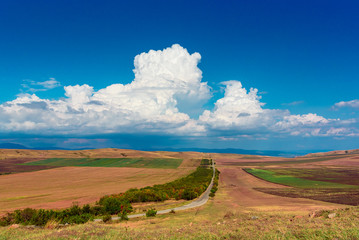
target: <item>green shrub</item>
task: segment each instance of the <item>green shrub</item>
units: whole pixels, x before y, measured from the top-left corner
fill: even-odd
[[[73,202],[71,207],[69,208],[69,212],[70,216],[81,215],[82,213],[82,209],[79,207],[77,202]]]
[[[0,218],[0,226],[7,226],[13,223],[14,223],[14,213],[7,213],[6,215]]]
[[[14,218],[15,223],[20,224],[24,224],[26,225],[31,224],[31,221],[35,214],[36,214],[36,210],[31,208],[26,208],[22,210],[15,210],[14,215],[15,213]]]
[[[151,202],[169,200],[167,199],[173,198],[177,200],[182,199],[191,200],[201,195],[207,188],[211,181],[213,172],[211,169],[204,168],[198,167],[196,171],[187,176],[165,184],[159,185],[155,185],[152,187],[147,187],[139,189],[136,188],[130,189],[124,193],[122,193],[110,196],[105,196],[99,200],[99,204],[103,205],[105,200],[108,198],[114,197],[119,199],[122,201],[128,200],[130,203],[137,202]]]
[[[104,223],[110,222],[112,219],[111,215],[109,214],[107,214],[103,216],[102,219]]]
[[[121,210],[122,203],[121,202],[118,198],[110,197],[104,200],[102,204],[103,207],[105,212],[109,214],[116,214],[120,212]]]
[[[99,205],[95,205],[95,206],[90,207],[90,213],[96,216],[103,215],[105,214],[105,211],[103,207]]]
[[[48,210],[40,209],[38,210],[37,210],[35,215],[33,215],[31,222],[32,225],[40,226],[44,226],[48,223],[47,222],[54,218],[56,213],[52,210]]]
[[[127,217],[127,213],[121,213],[120,215],[119,213],[120,220],[125,221],[129,220],[128,215]]]
[[[152,208],[148,210],[147,209],[146,216],[147,217],[152,217],[156,216],[157,212],[158,211]]]
[[[183,191],[182,198],[182,199],[189,200],[196,199],[194,198],[198,197],[198,194],[192,189],[186,189]]]
[[[85,204],[82,208],[82,213],[92,213],[92,211],[90,210],[92,210],[89,204]]]
[[[61,223],[78,224],[82,224],[94,219],[94,216],[90,214],[86,214],[85,212],[85,214],[77,215],[70,216],[65,218],[61,220]]]

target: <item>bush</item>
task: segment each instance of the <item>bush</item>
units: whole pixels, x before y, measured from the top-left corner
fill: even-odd
[[[124,193],[122,193],[110,196],[105,196],[99,200],[99,204],[103,205],[107,198],[112,198],[112,197],[120,199],[122,201],[126,200],[131,203],[136,202],[146,202],[163,201],[168,199],[173,198],[177,200],[182,199],[191,200],[197,197],[203,193],[210,183],[212,178],[213,171],[210,169],[198,167],[196,171],[187,176],[165,184],[159,185],[155,185],[152,187],[147,187],[139,189],[136,188],[130,189]],[[207,160],[204,160],[205,164],[209,162],[208,158]]]
[[[13,223],[14,221],[14,213],[7,213],[6,215],[0,218],[0,226],[7,226]]]
[[[128,215],[127,217],[127,213],[121,213],[120,215],[119,213],[120,220],[125,221],[129,220]]]
[[[37,210],[35,215],[33,215],[33,217],[30,223],[30,224],[40,226],[45,226],[52,218],[53,220],[55,216],[55,212],[52,210],[48,210],[40,209],[38,210]]]
[[[146,216],[147,217],[152,217],[156,216],[157,212],[158,211],[152,208],[148,210],[147,209]]]
[[[14,219],[15,223],[20,224],[24,224],[26,225],[31,224],[31,221],[36,214],[37,211],[34,209],[30,208],[26,208],[22,210],[15,210],[14,215],[15,213]]]
[[[185,189],[182,195],[182,199],[189,200],[195,199],[198,195],[193,189]]]
[[[92,210],[89,204],[85,204],[82,208],[82,213],[92,213],[92,211],[90,210]]]
[[[108,214],[116,214],[121,213],[124,207],[122,206],[124,205],[122,201],[120,199],[113,197],[107,197],[109,198],[105,198],[102,202],[102,205],[104,209],[104,211]]]
[[[85,214],[70,216],[65,218],[61,220],[61,223],[78,224],[82,224],[94,219],[94,216],[90,214],[86,214],[85,212]]]
[[[105,215],[104,215],[102,219],[104,223],[110,222],[112,219],[111,215],[107,214]]]

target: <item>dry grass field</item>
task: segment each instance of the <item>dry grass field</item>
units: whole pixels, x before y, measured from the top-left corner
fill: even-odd
[[[177,158],[184,159],[180,167],[176,169],[107,168],[81,167],[67,167],[0,176],[0,192],[11,191],[2,184],[13,184],[19,194],[6,195],[9,204],[17,204],[17,201],[32,202],[32,207],[63,207],[75,201],[90,202],[96,201],[97,196],[90,196],[96,188],[99,196],[109,193],[120,192],[133,186],[140,187],[162,182],[166,182],[187,174],[199,163],[192,159],[210,156],[216,160],[216,167],[221,171],[218,190],[214,198],[202,207],[151,218],[145,217],[122,222],[114,222],[110,224],[94,223],[57,228],[50,225],[42,229],[17,226],[0,228],[0,239],[359,239],[359,208],[343,204],[333,203],[306,198],[264,193],[258,189],[277,189],[278,192],[293,188],[263,180],[244,171],[243,168],[256,168],[280,171],[297,171],[298,176],[308,172],[309,179],[319,171],[345,176],[334,180],[339,184],[348,182],[349,177],[346,173],[354,175],[359,171],[359,154],[355,152],[342,152],[312,155],[290,159],[285,158],[229,154],[172,153],[168,152],[150,152],[145,156]],[[145,203],[135,207],[146,209],[147,206],[163,208],[184,202],[171,201],[157,204]],[[86,153],[76,152],[63,156],[59,153],[53,154],[43,153],[42,158],[59,157],[75,157]],[[50,196],[41,195],[51,191],[52,197],[67,196],[67,199],[57,199],[51,203]],[[125,154],[131,157],[142,157],[141,153],[128,150]],[[125,150],[111,150],[111,157],[119,157]],[[50,178],[53,184],[38,184]],[[91,156],[104,157],[99,153],[91,153]],[[324,174],[320,174],[317,178],[329,178]],[[37,198],[43,198],[44,202],[36,203]],[[33,186],[26,185],[33,178]],[[0,207],[7,201],[0,202]],[[31,187],[32,191],[24,192]],[[16,206],[6,205],[11,208]],[[19,181],[18,185],[13,183]]]
[[[118,193],[123,192],[131,188],[138,188],[152,185],[165,183],[187,175],[193,170],[191,168],[171,169],[153,169],[131,168],[114,168],[92,167],[63,167],[54,169],[23,173],[4,175],[0,177],[0,212],[4,213],[5,211],[28,207],[37,208],[56,209],[70,207],[73,202],[79,202],[81,205],[87,203],[93,203],[106,194]]]
[[[0,215],[13,210],[26,207],[52,209],[56,209],[70,207],[73,202],[78,202],[80,205],[95,202],[104,195],[123,192],[131,188],[139,188],[156,184],[162,184],[190,174],[199,164],[203,154],[191,152],[185,153],[159,152],[147,152],[131,150],[109,149],[103,149],[75,151],[10,150],[1,149],[0,169],[5,173],[10,172],[14,174],[8,174],[0,175]],[[181,165],[176,169],[142,168],[110,167],[58,167],[54,168],[50,166],[35,166],[17,165],[21,163],[34,162],[40,160],[51,158],[65,158],[95,158],[99,157],[114,158],[154,158],[183,159]]]
[[[287,208],[283,211],[272,206],[268,208],[256,208],[246,205],[233,205],[233,199],[240,200],[233,196],[231,189],[225,187],[226,182],[221,174],[221,181],[216,196],[205,205],[199,208],[148,218],[144,217],[120,222],[113,222],[109,224],[91,222],[84,224],[57,228],[53,225],[49,225],[43,229],[17,226],[0,228],[0,239],[95,239],[204,239],[283,239],[359,239],[359,207],[347,207],[324,211],[317,210],[310,208],[300,208],[296,207],[292,209]],[[335,214],[335,218],[329,218],[328,214]],[[324,208],[330,205],[319,205]],[[334,207],[332,204],[329,208]],[[314,204],[319,202],[311,202]]]

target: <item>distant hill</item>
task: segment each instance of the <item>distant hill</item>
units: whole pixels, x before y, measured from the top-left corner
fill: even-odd
[[[235,154],[256,155],[271,156],[292,157],[302,155],[303,155],[303,153],[295,152],[290,152],[266,150],[249,150],[233,148],[219,149],[198,148],[162,148],[160,149],[142,149],[140,150],[149,151],[161,151],[182,152],[194,152],[215,153],[230,153]]]
[[[12,143],[1,143],[0,145],[0,149],[30,149],[20,144]]]
[[[307,157],[322,156],[339,154],[354,153],[358,153],[359,149],[355,150],[350,150],[328,151],[318,150],[296,151],[287,151],[265,150],[249,150],[237,148],[211,149],[213,148],[134,148],[131,150],[150,151],[158,151],[181,152],[193,152],[216,153],[230,153],[234,154],[257,155],[267,156],[284,157],[292,157],[301,156],[305,155]],[[81,148],[75,149],[52,147],[38,147],[30,148],[20,144],[14,143],[0,143],[0,149],[18,149],[41,150],[65,150],[76,151],[85,150],[89,150],[92,148]]]
[[[352,150],[340,150],[325,152],[311,153],[304,156],[305,157],[311,157],[328,156],[336,155],[351,154],[355,154],[359,153],[359,149],[354,149]]]

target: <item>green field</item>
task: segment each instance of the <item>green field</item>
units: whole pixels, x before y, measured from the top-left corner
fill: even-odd
[[[356,186],[345,184],[331,182],[321,181],[312,180],[300,178],[289,175],[287,175],[279,174],[273,171],[262,169],[245,169],[245,171],[257,177],[265,180],[271,182],[297,188],[354,188],[358,186]]]
[[[32,165],[53,166],[62,167],[66,166],[89,167],[120,167],[143,168],[154,168],[171,169],[175,169],[179,167],[184,159],[164,158],[51,158],[49,159],[32,162],[25,163],[22,165]]]
[[[359,206],[359,183],[357,178],[359,174],[358,170],[348,169],[329,169],[323,168],[309,169],[287,168],[276,168],[274,169],[245,169],[245,171],[257,177],[267,181],[284,185],[293,188],[256,188],[256,190],[273,195],[296,198],[306,198],[335,203]]]

